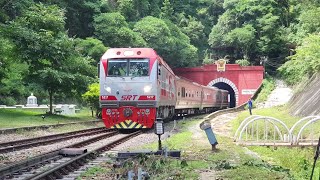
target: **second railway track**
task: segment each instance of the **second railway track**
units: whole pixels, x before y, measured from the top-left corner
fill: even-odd
[[[103,127],[101,128],[95,128],[82,130],[65,133],[51,135],[34,138],[25,139],[14,141],[0,143],[0,153],[4,153],[9,152],[20,150],[26,148],[39,146],[61,141],[65,140],[79,137],[84,136],[88,136],[102,133],[111,131]]]
[[[34,174],[43,173],[41,169],[39,173],[39,171],[34,169],[37,169],[45,164],[48,164],[54,162],[57,164],[68,162],[73,159],[78,158],[78,156],[74,157],[70,159],[65,159],[61,151],[67,148],[79,148],[84,147],[95,142],[102,140],[106,138],[114,136],[118,134],[118,132],[107,132],[102,135],[83,141],[78,143],[45,153],[31,158],[28,158],[19,162],[13,163],[0,168],[0,180],[7,179],[28,179],[29,176],[34,176]],[[90,152],[84,154],[88,154],[85,158],[91,157],[102,151],[107,150],[116,145],[120,143],[120,141],[115,141],[101,147]],[[124,137],[120,138],[123,141],[133,136],[133,133]],[[71,168],[67,166],[69,170],[71,169],[75,169],[75,167]],[[51,170],[56,166],[48,168]],[[44,170],[48,172],[48,169]],[[34,171],[31,173],[29,172]],[[139,133],[141,132],[136,132]],[[75,163],[70,163],[73,164]]]

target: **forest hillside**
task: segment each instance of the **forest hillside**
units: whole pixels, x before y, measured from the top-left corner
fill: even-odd
[[[293,0],[204,0],[183,1],[163,0],[80,0],[76,1],[58,0],[0,0],[0,104],[12,105],[20,103],[24,104],[28,95],[32,92],[37,96],[40,104],[64,102],[83,102],[82,95],[88,90],[88,86],[97,81],[97,64],[101,56],[108,48],[117,47],[150,47],[155,49],[168,63],[172,67],[198,66],[222,58],[228,59],[229,63],[237,63],[243,65],[263,65],[266,69],[267,74],[273,76],[279,74],[292,86],[310,77],[320,69],[320,34],[320,3],[316,0],[307,0],[303,1]]]

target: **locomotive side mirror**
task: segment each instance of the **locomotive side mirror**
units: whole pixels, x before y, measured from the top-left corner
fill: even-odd
[[[98,78],[100,78],[100,61],[97,65],[98,74]]]

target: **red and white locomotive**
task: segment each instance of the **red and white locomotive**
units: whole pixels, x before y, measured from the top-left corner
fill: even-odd
[[[203,86],[196,83],[176,76],[164,60],[151,48],[110,48],[102,57],[100,63],[100,105],[102,108],[102,118],[107,128],[128,129],[151,128],[155,122],[156,118],[160,118],[164,119],[173,117],[174,115],[193,114],[203,112],[208,112],[217,109],[228,107],[228,92],[212,87]]]

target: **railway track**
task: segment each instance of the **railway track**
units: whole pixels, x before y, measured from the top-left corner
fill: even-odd
[[[34,147],[48,144],[65,140],[79,137],[84,136],[88,136],[102,133],[111,131],[103,127],[101,128],[95,128],[82,130],[64,133],[52,135],[44,136],[33,138],[19,140],[15,141],[0,143],[0,153],[10,152],[19,150],[24,149],[30,147]]]
[[[115,140],[98,148],[94,150],[81,155],[66,161],[50,169],[36,174],[30,177],[26,178],[26,179],[30,180],[49,179],[60,179],[72,172],[78,169],[82,166],[83,166],[90,161],[92,161],[97,158],[100,154],[111,149],[116,146],[140,134],[141,132],[142,131],[138,131],[125,136],[121,138]]]
[[[14,128],[10,128],[0,129],[0,134],[6,134],[15,133],[19,131],[29,131],[33,130],[38,129],[44,130],[49,128],[54,127],[54,128],[63,126],[79,124],[92,124],[102,122],[101,120],[95,120],[91,121],[76,122],[68,123],[54,124],[48,125],[34,126],[24,127]]]
[[[128,139],[138,133],[130,134],[124,137],[114,141],[92,151],[85,153],[81,155],[75,155],[75,157],[64,157],[63,153],[65,149],[72,148],[81,148],[98,141],[114,136],[119,133],[115,131],[113,132],[108,132],[96,137],[68,146],[46,153],[30,158],[26,159],[22,161],[10,164],[0,168],[0,180],[7,179],[42,179],[42,177],[54,177],[52,176],[60,177],[61,175],[60,171],[65,173],[70,172],[78,167],[82,164],[88,160],[92,159],[102,152],[107,150]],[[49,166],[43,167],[47,164],[51,164]],[[59,175],[53,175],[57,173]]]

